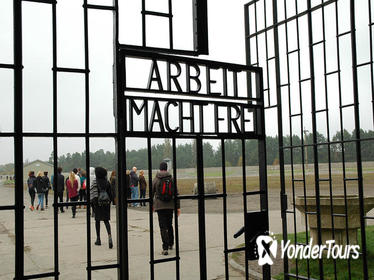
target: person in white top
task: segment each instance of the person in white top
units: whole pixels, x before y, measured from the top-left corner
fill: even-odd
[[[75,175],[75,178],[78,182],[78,193],[81,188],[81,186],[80,177],[79,177],[77,168],[74,168],[73,171]]]

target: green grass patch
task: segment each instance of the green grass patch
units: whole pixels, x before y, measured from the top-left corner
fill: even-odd
[[[319,260],[311,260],[300,259],[296,260],[290,260],[290,272],[296,274],[296,271],[299,276],[308,276],[308,262],[309,264],[309,270],[311,278],[319,279]],[[367,255],[369,275],[369,279],[374,279],[374,226],[367,226],[366,229],[367,251]],[[356,260],[352,259],[350,261],[351,275],[351,279],[364,279],[362,269],[363,271],[362,257]],[[337,279],[349,279],[348,272],[348,267],[349,263],[348,260],[338,259],[335,261],[336,267],[336,271]],[[330,280],[331,279],[335,279],[335,275],[334,260],[325,258],[323,260],[323,267],[324,279]],[[306,237],[305,232],[296,233],[297,242],[306,243]],[[295,240],[295,234],[289,234],[288,238],[293,244]],[[284,279],[283,273],[273,277],[276,279]],[[361,244],[361,233],[359,230],[358,235],[358,243]],[[276,236],[280,241],[282,237],[280,234]]]

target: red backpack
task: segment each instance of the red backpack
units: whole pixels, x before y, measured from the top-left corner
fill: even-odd
[[[160,183],[159,184],[156,188],[156,192],[157,198],[163,201],[167,202],[173,199],[174,197],[175,192],[174,189],[174,185],[171,177],[164,177],[160,179]]]

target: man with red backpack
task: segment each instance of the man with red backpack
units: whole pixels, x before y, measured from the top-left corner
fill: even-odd
[[[168,255],[168,250],[172,250],[174,243],[174,235],[172,221],[173,217],[173,213],[176,205],[177,209],[177,215],[180,216],[180,204],[179,200],[175,201],[175,196],[177,195],[177,191],[173,179],[171,175],[167,170],[167,162],[160,162],[160,171],[156,175],[152,183],[153,209],[157,212],[158,216],[162,242],[162,249],[163,247],[162,255]]]

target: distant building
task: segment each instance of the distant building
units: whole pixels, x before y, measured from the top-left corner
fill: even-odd
[[[34,171],[36,176],[39,171],[43,171],[41,172],[47,171],[48,173],[48,177],[50,178],[53,173],[53,165],[47,162],[45,162],[40,160],[36,160],[34,161],[29,163],[25,165],[24,166],[23,172],[24,174],[24,182],[26,182],[30,171]]]

